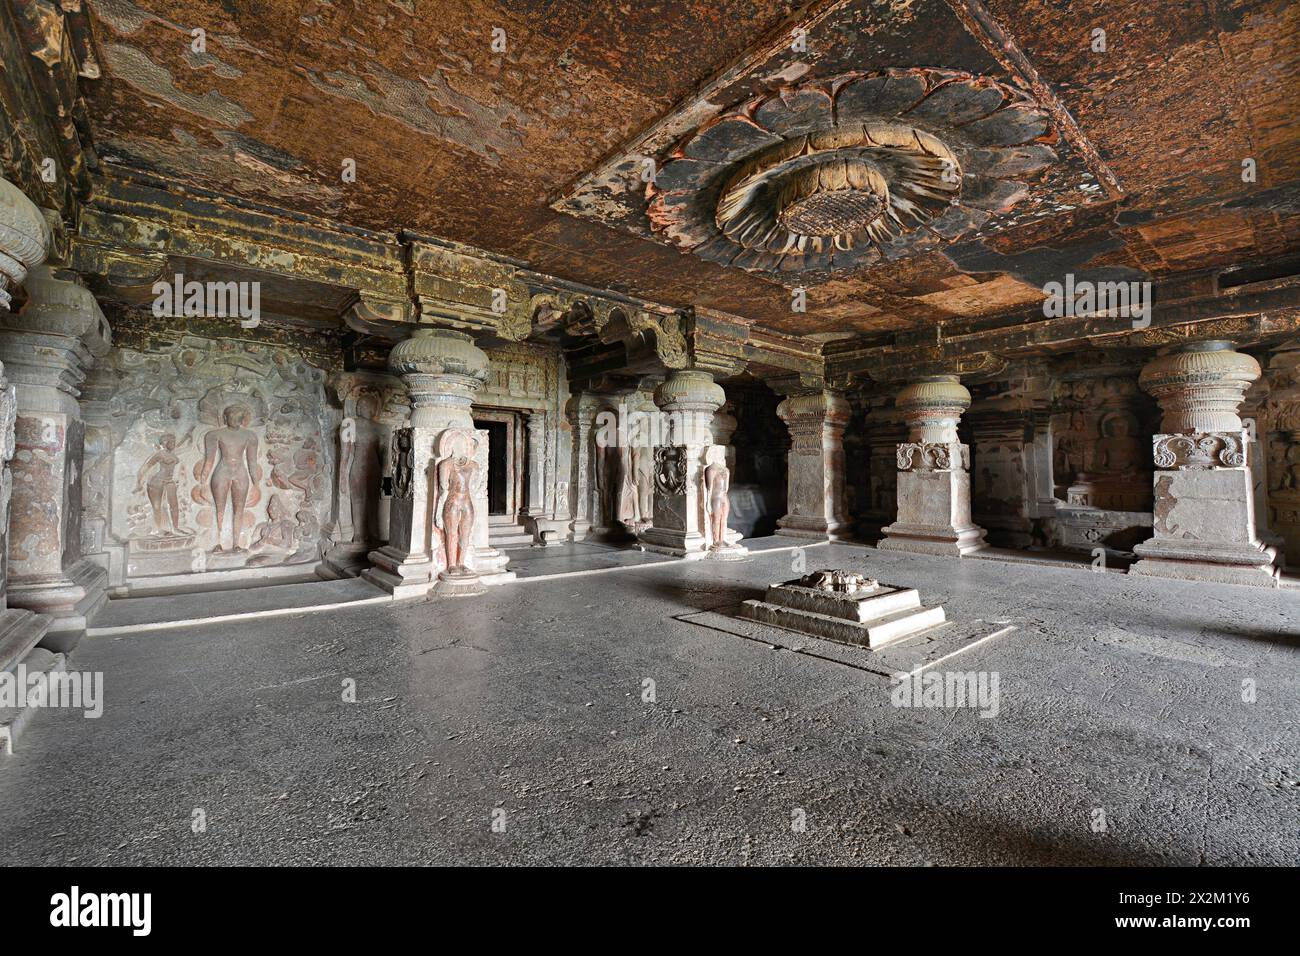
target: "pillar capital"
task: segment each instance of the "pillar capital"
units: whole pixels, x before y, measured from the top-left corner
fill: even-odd
[[[388,362],[390,370],[402,379],[410,395],[413,408],[411,426],[440,428],[472,425],[470,411],[474,396],[486,381],[488,373],[488,357],[466,333],[421,327],[391,349]]]
[[[1236,351],[1233,343],[1221,339],[1195,343],[1154,359],[1145,366],[1139,376],[1139,385],[1159,402],[1163,415],[1160,429],[1167,434],[1240,431],[1243,427],[1238,411],[1247,390],[1261,375],[1260,365],[1253,357]]]
[[[895,404],[908,425],[913,442],[949,443],[958,441],[956,429],[961,416],[971,405],[970,393],[955,374],[925,376],[902,389],[897,396]]]
[[[90,291],[74,281],[56,278],[46,266],[34,269],[27,279],[28,302],[19,313],[0,314],[0,355],[14,382],[20,386],[49,386],[75,398],[88,370],[97,358],[107,353],[111,344],[111,331],[100,307]]]
[[[725,390],[713,380],[712,374],[704,370],[674,370],[654,391],[654,402],[660,408],[668,412],[679,411],[686,412],[695,411],[713,413],[726,402]]]
[[[842,427],[848,423],[852,413],[852,406],[842,394],[829,390],[820,390],[813,392],[802,392],[790,395],[777,406],[776,413],[781,420],[791,427],[804,423],[837,425]]]
[[[30,270],[45,261],[51,242],[50,229],[39,209],[15,185],[0,177],[0,310],[6,311],[10,308],[12,291],[22,285]]]

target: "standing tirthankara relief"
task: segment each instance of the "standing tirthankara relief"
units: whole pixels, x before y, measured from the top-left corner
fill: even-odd
[[[474,564],[474,536],[477,500],[483,498],[485,477],[478,461],[479,433],[472,429],[448,428],[439,434],[434,449],[434,494],[433,511],[434,529],[430,547],[436,566],[440,566],[440,593],[453,596],[480,593],[482,589]]]
[[[223,426],[208,431],[204,438],[204,456],[195,490],[196,500],[212,506],[212,514],[215,524],[215,542],[210,551],[216,555],[225,551],[242,552],[241,540],[245,527],[245,512],[247,507],[256,503],[260,495],[258,488],[263,473],[258,460],[258,436],[248,428],[252,412],[244,405],[230,405],[223,410]],[[227,511],[227,502],[230,509],[230,548],[223,546],[223,525]]]
[[[320,555],[322,522],[329,519],[332,451],[322,439],[327,413],[322,372],[290,350],[233,341],[216,341],[185,335],[153,352],[119,347],[110,356],[115,387],[110,401],[109,446],[103,454],[111,457],[110,529],[106,547],[126,547],[126,577],[223,570],[311,562]]]

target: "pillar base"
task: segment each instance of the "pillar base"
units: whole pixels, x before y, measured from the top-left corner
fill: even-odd
[[[373,546],[357,542],[338,543],[329,549],[316,569],[317,576],[327,580],[334,580],[360,576],[369,566],[368,554]]]
[[[814,540],[845,540],[852,536],[852,523],[837,521],[829,521],[824,518],[804,516],[787,515],[777,520],[778,527],[775,533],[779,535]]]
[[[436,566],[428,556],[413,556],[397,548],[386,546],[368,554],[371,566],[362,573],[361,577],[399,599],[424,596],[432,589],[435,583]]]
[[[516,580],[516,573],[505,569],[510,557],[493,547],[475,547],[474,553],[473,572],[485,586],[495,586]]]
[[[650,527],[641,532],[637,539],[638,545],[643,551],[685,558],[703,558],[707,552],[707,538],[701,533]]]
[[[1135,553],[1141,558],[1128,569],[1131,574],[1220,583],[1272,587],[1280,587],[1279,571],[1273,564],[1276,554],[1272,547],[1183,541],[1162,541],[1155,539],[1134,546]]]
[[[65,653],[73,648],[84,634],[89,623],[108,601],[107,571],[84,557],[58,575],[11,578],[8,587],[8,602],[11,606],[28,610],[49,617],[49,628],[39,645],[55,653]]]
[[[988,547],[984,538],[985,532],[983,528],[973,525],[963,527],[904,524],[896,522],[881,529],[886,536],[875,545],[880,550],[897,551],[961,557]]]

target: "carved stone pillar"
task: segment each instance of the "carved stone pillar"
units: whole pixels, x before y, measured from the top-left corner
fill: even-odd
[[[823,390],[790,395],[777,406],[777,414],[789,429],[791,444],[787,457],[787,514],[778,520],[778,534],[804,538],[835,539],[847,535],[851,526],[844,510],[844,464],[843,435],[851,414],[851,406],[844,397],[836,392]]]
[[[971,404],[970,394],[955,375],[937,375],[926,378],[901,390],[895,404],[909,426],[909,441],[897,445],[897,520],[883,530],[886,536],[878,545],[879,549],[962,556],[985,547],[984,532],[971,518],[971,494],[968,447],[958,440],[957,427],[961,415]]]
[[[594,425],[596,417],[602,409],[603,399],[592,393],[584,392],[570,398],[566,406],[566,415],[570,423],[573,460],[571,470],[570,494],[572,502],[572,519],[569,528],[574,541],[583,540],[591,534],[599,502],[597,498],[595,469],[597,464]]]
[[[675,370],[654,392],[655,405],[666,415],[667,439],[655,449],[654,476],[653,525],[641,531],[638,537],[642,549],[676,556],[703,557],[709,545],[704,486],[706,452],[713,446],[713,416],[725,400],[725,393],[708,372],[696,370]]]
[[[1278,580],[1274,550],[1260,543],[1256,531],[1254,490],[1247,452],[1248,442],[1238,410],[1246,391],[1262,372],[1256,359],[1236,351],[1231,342],[1211,341],[1194,344],[1151,361],[1142,371],[1140,385],[1157,399],[1162,411],[1161,432],[1153,436],[1154,478],[1154,537],[1134,547],[1141,560],[1134,564],[1129,573],[1276,587]]]
[[[438,586],[438,592],[455,596],[479,592],[483,584],[496,584],[513,578],[513,573],[503,571],[506,559],[487,545],[487,432],[474,429],[471,408],[474,396],[487,377],[488,359],[464,333],[420,328],[390,352],[389,367],[406,385],[412,404],[411,422],[393,433],[394,488],[389,527],[389,543],[369,555],[372,566],[362,576],[398,597],[421,595]],[[473,460],[470,497],[473,515],[471,542],[462,573],[449,566],[445,549],[446,521],[451,516],[440,497],[441,466],[452,456],[450,450],[439,459],[439,447],[448,443],[444,435],[453,431],[471,434],[464,449]],[[454,479],[442,491],[454,490]]]
[[[6,377],[4,367],[0,364],[0,671],[11,671],[21,662],[33,660],[29,655],[41,656],[43,652],[33,650],[47,633],[50,618],[22,608],[9,607],[7,594],[9,538],[12,487],[11,460],[15,453],[16,390]],[[7,312],[12,302],[11,294],[27,276],[29,270],[45,260],[50,241],[49,230],[39,210],[12,184],[0,178],[0,314]],[[19,721],[8,722],[0,717],[0,745],[11,751]]]
[[[30,298],[21,312],[0,317],[0,358],[16,387],[17,409],[9,547],[9,602],[53,617],[43,646],[56,651],[69,650],[84,632],[88,622],[107,599],[105,569],[82,556],[81,535],[84,428],[78,396],[88,368],[110,348],[110,328],[91,292],[74,282],[55,278],[44,266],[30,275],[25,286]]]
[[[525,413],[526,443],[526,496],[527,502],[523,512],[524,517],[536,518],[545,515],[545,481],[547,416],[544,411],[533,410]]]

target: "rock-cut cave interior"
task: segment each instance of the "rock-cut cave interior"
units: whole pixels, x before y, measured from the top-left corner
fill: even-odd
[[[1289,1],[1018,0],[0,0],[0,863],[18,865],[537,864],[1295,866],[1300,859],[1300,77],[1300,5]]]

